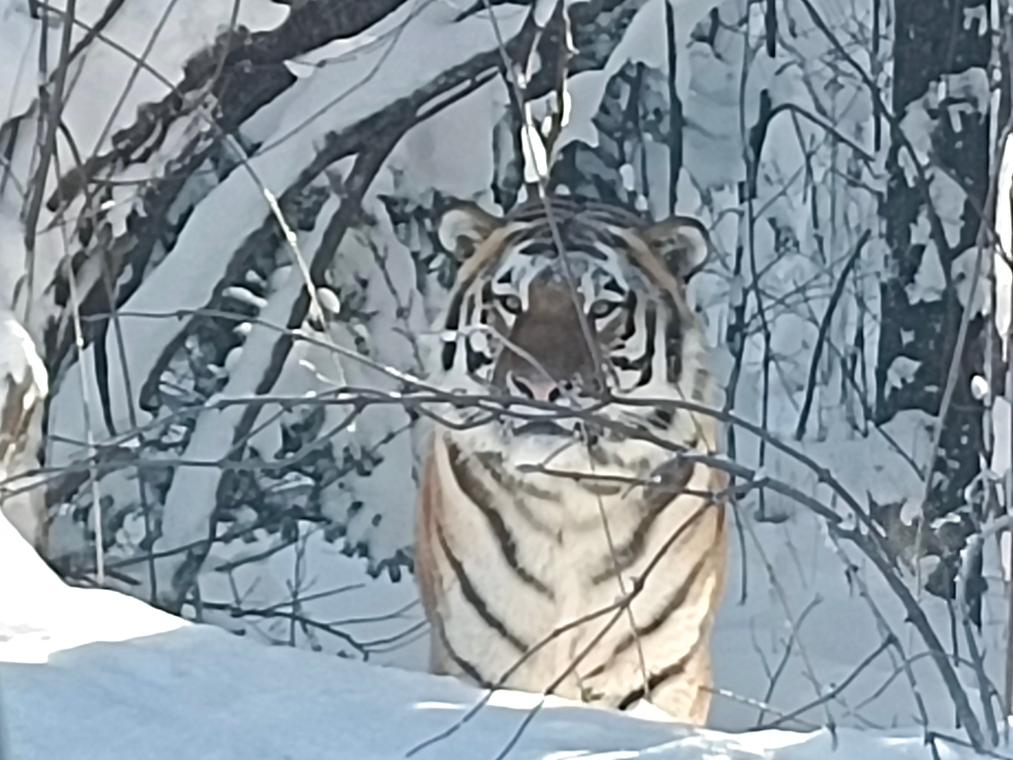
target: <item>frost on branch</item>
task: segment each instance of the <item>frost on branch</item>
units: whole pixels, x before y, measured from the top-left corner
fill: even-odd
[[[279,77],[276,90],[247,92],[248,108],[218,113],[210,100],[160,100],[141,122],[115,139],[122,154],[93,168],[113,175],[134,161],[156,177],[119,224],[100,216],[103,233],[78,234],[77,277],[92,284],[82,308],[101,317],[108,307],[100,276],[84,277],[102,261],[93,251],[110,243],[132,253],[120,261],[119,316],[87,321],[87,350],[97,371],[82,388],[77,372],[65,372],[51,410],[52,464],[69,468],[54,489],[66,533],[92,511],[91,494],[101,494],[110,562],[122,562],[143,585],[141,592],[176,608],[205,563],[211,540],[291,540],[295,524],[308,521],[368,560],[371,571],[398,573],[410,560],[413,448],[406,411],[307,401],[304,397],[358,384],[378,389],[392,382],[346,357],[336,359],[328,343],[392,368],[417,370],[427,286],[428,271],[417,273],[413,238],[395,235],[392,203],[416,203],[413,187],[441,188],[449,197],[489,194],[496,171],[488,161],[490,143],[474,125],[487,119],[490,134],[507,121],[507,94],[495,76],[501,58],[489,20],[480,14],[456,22],[440,3],[415,13],[391,3],[390,14],[372,19],[371,33],[397,40],[396,57],[363,39],[355,56],[333,55],[325,45],[311,52],[320,65],[309,73],[284,57],[303,52],[288,37],[297,21],[247,36],[238,50],[226,49],[227,36],[186,64],[182,90],[196,93],[218,59],[229,76],[244,77],[244,61],[299,70],[299,78]],[[85,390],[103,402],[92,432],[102,445],[98,491],[89,488],[78,442],[86,436],[72,412]],[[496,12],[510,52],[529,53],[528,13],[508,6]],[[315,283],[334,292],[341,307],[321,326],[305,294],[304,265]],[[68,288],[59,286],[62,317],[51,322],[51,356],[66,364],[70,347]],[[467,112],[468,132],[449,154],[447,132]],[[361,19],[328,27],[331,40],[354,34]],[[274,196],[294,239],[264,205],[265,190]],[[602,7],[626,20],[640,3],[612,2]],[[87,554],[69,544],[66,561],[87,570]],[[533,96],[550,85],[537,68],[527,86]],[[447,168],[463,165],[462,143],[474,157],[470,174]],[[77,191],[68,184],[53,197],[74,204]],[[145,468],[133,467],[131,451],[145,450]],[[151,563],[130,561],[151,549],[160,557]],[[601,65],[599,54],[584,54],[581,66]],[[543,34],[542,45],[558,45],[559,31]],[[404,141],[385,166],[386,153],[401,137]],[[295,11],[303,18],[321,4],[308,4]],[[142,146],[154,136],[157,149],[145,156]],[[404,478],[392,503],[387,487]],[[440,129],[425,127],[426,118],[439,119]],[[437,147],[428,164],[424,144]],[[419,61],[404,74],[400,61]],[[310,345],[289,332],[308,332]]]

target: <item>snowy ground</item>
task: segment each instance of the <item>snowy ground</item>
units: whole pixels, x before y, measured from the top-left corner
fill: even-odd
[[[192,625],[114,592],[65,587],[0,517],[0,650],[0,756],[5,760],[88,758],[151,760],[186,756],[206,758],[300,758],[399,758],[420,742],[453,725],[481,695],[450,679],[361,664],[285,647],[267,647],[208,626]],[[553,700],[534,719],[510,754],[510,758],[765,758],[795,760],[826,757],[836,742],[829,732],[762,731],[745,734],[696,731]],[[421,751],[417,757],[497,757],[538,698],[505,691],[455,734]],[[894,733],[875,734],[838,730],[836,758],[913,758],[930,756],[919,737]],[[960,758],[960,753],[941,746],[942,758]]]

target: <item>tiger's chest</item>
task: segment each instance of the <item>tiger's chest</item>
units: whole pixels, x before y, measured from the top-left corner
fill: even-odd
[[[695,500],[676,493],[691,484],[706,490],[706,473],[689,467],[665,490],[636,485],[656,465],[644,462],[623,471],[614,463],[585,461],[580,469],[564,459],[545,465],[546,473],[522,475],[498,456],[463,452],[450,438],[439,438],[434,446],[432,465],[440,496],[436,537],[448,568],[443,573],[438,609],[451,645],[480,660],[483,679],[493,680],[515,667],[512,683],[525,688],[543,688],[584,654],[586,662],[573,668],[575,674],[594,670],[604,660],[588,648],[597,641],[601,651],[614,650],[623,637],[624,625],[600,632],[621,606],[616,603],[632,591],[633,579],[649,571],[656,580],[645,583],[631,609],[656,607],[668,589],[664,579],[677,577],[691,546],[684,540],[669,542],[691,515]],[[701,609],[689,617],[697,620],[707,613],[701,598]],[[516,665],[525,650],[529,652],[522,667]]]

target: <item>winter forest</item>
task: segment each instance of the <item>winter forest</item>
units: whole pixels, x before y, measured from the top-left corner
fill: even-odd
[[[461,757],[1009,758],[1013,691],[1013,362],[1013,3],[994,0],[0,0],[0,758],[228,757]],[[727,571],[713,629],[707,730],[686,727],[647,707],[631,716],[536,693],[515,693],[428,675],[431,629],[417,588],[416,521],[426,448],[450,409],[505,415],[493,398],[438,390],[430,359],[450,338],[436,325],[463,265],[440,237],[440,217],[463,201],[499,215],[549,196],[603,202],[654,223],[681,214],[707,228],[707,258],[685,284],[718,395],[704,413],[720,427],[719,448],[706,462],[727,475]]]

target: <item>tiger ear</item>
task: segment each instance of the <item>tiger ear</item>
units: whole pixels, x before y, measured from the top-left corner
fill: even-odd
[[[438,228],[438,234],[441,245],[449,252],[462,261],[470,257],[480,243],[488,237],[500,222],[498,218],[484,211],[474,203],[457,203],[442,214]]]
[[[674,216],[661,222],[652,225],[641,231],[641,235],[651,248],[665,263],[667,267],[676,277],[686,282],[701,268],[707,258],[710,246],[709,234],[703,224],[693,217]]]

